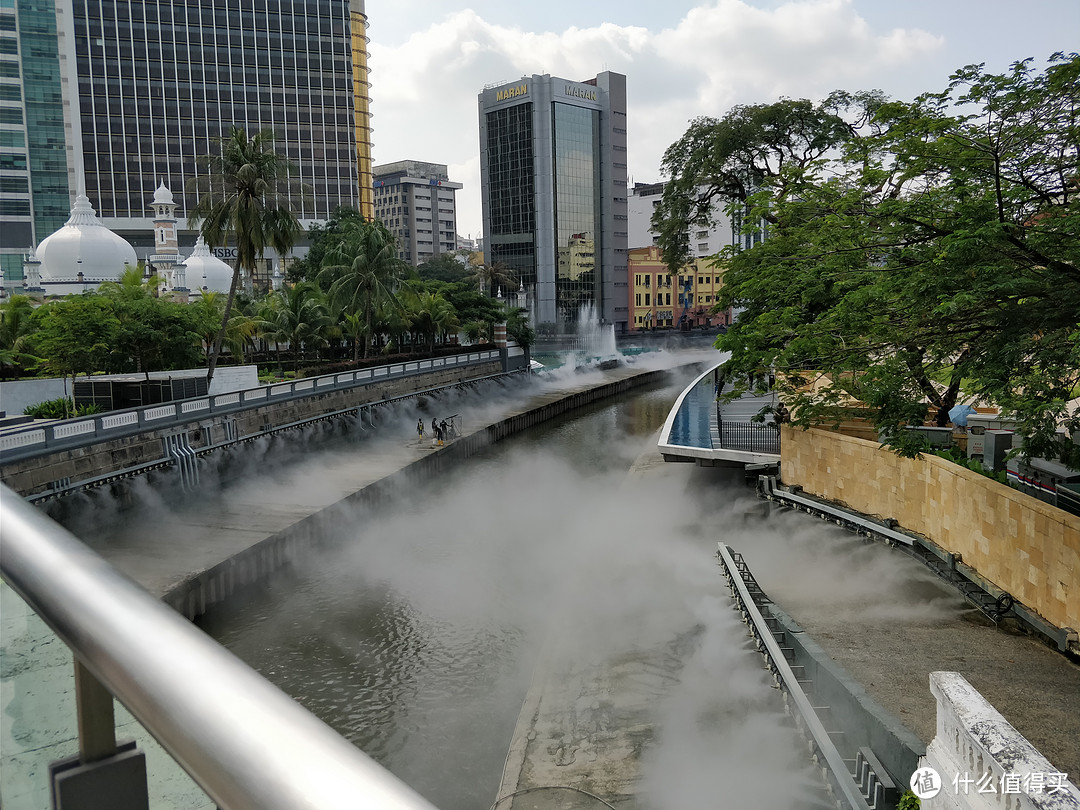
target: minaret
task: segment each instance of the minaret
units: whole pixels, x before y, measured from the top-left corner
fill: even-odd
[[[189,291],[186,286],[185,267],[181,262],[178,243],[175,212],[176,206],[171,191],[167,188],[162,179],[150,206],[154,214],[153,221],[155,240],[155,251],[148,259],[155,271],[172,291],[177,301],[184,303],[188,302]]]
[[[23,292],[28,295],[39,296],[43,296],[45,291],[41,285],[40,270],[41,262],[37,257],[35,252],[33,250],[24,258],[23,269],[24,280],[23,283],[24,288]]]

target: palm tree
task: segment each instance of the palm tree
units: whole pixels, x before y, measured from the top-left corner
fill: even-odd
[[[346,223],[337,242],[328,249],[323,267],[318,276],[320,282],[328,291],[328,299],[334,308],[346,313],[362,313],[366,337],[362,356],[367,357],[368,347],[375,333],[374,322],[379,302],[391,302],[398,307],[396,293],[399,282],[406,272],[407,265],[398,258],[394,238],[381,222],[358,220]]]
[[[288,342],[293,352],[294,371],[299,370],[299,359],[304,348],[325,345],[327,330],[333,323],[323,302],[321,293],[315,285],[309,282],[304,282],[291,287],[284,287],[268,296],[266,305],[263,310],[262,326],[264,335],[277,343]]]
[[[140,262],[136,267],[129,267],[122,272],[118,280],[103,282],[98,289],[100,293],[110,298],[128,300],[135,300],[157,295],[161,278],[155,274],[144,277],[144,265]]]
[[[29,353],[30,343],[32,336],[36,330],[31,318],[33,311],[33,301],[28,295],[13,295],[0,309],[0,367],[18,367],[28,363],[37,363],[43,360]]]
[[[458,318],[453,306],[439,293],[422,292],[418,297],[413,312],[413,323],[416,330],[427,339],[427,353],[432,354],[437,336],[442,336],[458,326]]]
[[[507,265],[501,261],[496,261],[492,263],[478,263],[473,265],[473,272],[464,280],[477,286],[490,297],[494,297],[500,287],[507,294],[518,289],[519,282]]]
[[[302,230],[299,222],[290,209],[283,188],[294,166],[273,149],[274,133],[270,130],[260,131],[250,138],[242,128],[233,127],[228,137],[221,139],[221,154],[205,157],[208,173],[195,177],[190,184],[192,191],[202,192],[188,219],[189,228],[197,226],[208,245],[226,246],[234,242],[237,252],[232,281],[211,355],[207,376],[208,387],[212,380],[230,317],[241,273],[245,272],[253,277],[257,261],[269,246],[282,256],[290,251]]]

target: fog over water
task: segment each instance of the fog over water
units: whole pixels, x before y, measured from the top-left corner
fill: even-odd
[[[442,478],[400,493],[392,511],[358,512],[342,522],[335,550],[319,552],[259,590],[210,613],[202,625],[229,648],[432,801],[440,810],[483,810],[494,802],[509,743],[541,651],[558,665],[597,665],[663,653],[664,662],[648,678],[656,737],[642,752],[640,806],[667,810],[717,807],[774,810],[817,806],[820,790],[805,759],[805,744],[790,729],[779,698],[749,641],[715,561],[716,542],[724,541],[745,554],[763,587],[839,611],[909,611],[927,618],[957,610],[947,599],[922,601],[916,609],[904,595],[912,580],[891,570],[887,549],[865,545],[848,533],[800,514],[769,511],[737,473],[676,463],[629,471],[649,448],[674,399],[694,375],[678,371],[667,384],[639,390],[501,442],[472,459],[446,468]],[[322,498],[344,471],[415,435],[416,419],[460,413],[467,426],[499,415],[523,393],[520,386],[507,384],[466,389],[382,409],[377,430],[339,423],[247,444],[220,467],[203,466],[203,486],[191,500],[171,502],[145,483],[135,484],[136,509],[120,512],[102,494],[83,500],[80,534],[114,546],[154,528],[179,542],[187,514],[242,503],[246,509],[271,509],[280,496]]]

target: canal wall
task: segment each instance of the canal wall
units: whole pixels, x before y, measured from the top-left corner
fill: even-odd
[[[141,431],[4,463],[0,468],[0,481],[24,497],[51,491],[60,481],[65,488],[91,479],[129,472],[135,474],[174,464],[163,446],[167,437],[182,435],[196,454],[252,436],[268,433],[286,425],[428,389],[451,385],[503,372],[502,361],[497,360],[465,366],[448,366],[424,373],[319,393],[196,419],[183,424]]]
[[[865,688],[830,657],[828,653],[787,614],[775,604],[767,604],[761,609],[764,614],[775,621],[783,635],[780,645],[791,649],[789,663],[802,668],[803,677],[809,684],[812,701],[822,720],[830,729],[842,729],[842,733],[833,736],[833,741],[845,759],[855,760],[860,748],[870,748],[897,785],[906,786],[911,774],[918,768],[919,760],[926,752],[926,745],[866,692]]]
[[[300,557],[311,548],[329,542],[343,522],[354,517],[356,513],[391,506],[402,493],[422,490],[424,482],[441,475],[459,461],[471,457],[489,445],[549,420],[609,397],[655,382],[663,377],[668,371],[646,371],[567,394],[497,421],[432,451],[420,459],[346,497],[337,503],[303,519],[202,572],[187,578],[166,592],[161,599],[191,620],[200,617],[210,606],[228,599],[242,589],[256,584]]]
[[[781,445],[781,476],[784,484],[798,486],[810,494],[866,514],[894,520],[904,530],[924,536],[1057,628],[1080,629],[1080,518],[939,457],[925,454],[912,460],[880,448],[879,443],[820,429],[802,430],[784,426]]]

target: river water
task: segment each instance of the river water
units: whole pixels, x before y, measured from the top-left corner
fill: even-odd
[[[388,514],[358,514],[343,525],[334,551],[321,553],[251,594],[207,614],[202,626],[236,653],[443,810],[483,810],[494,802],[509,744],[542,642],[557,628],[563,648],[614,656],[648,645],[667,645],[679,665],[663,675],[655,709],[661,737],[642,755],[642,807],[806,807],[805,796],[817,793],[776,695],[754,654],[713,559],[717,542],[760,530],[764,508],[737,473],[662,463],[639,475],[627,476],[640,456],[655,445],[656,432],[689,376],[674,374],[668,384],[640,390],[506,440],[447,471],[442,479],[401,496]]]

